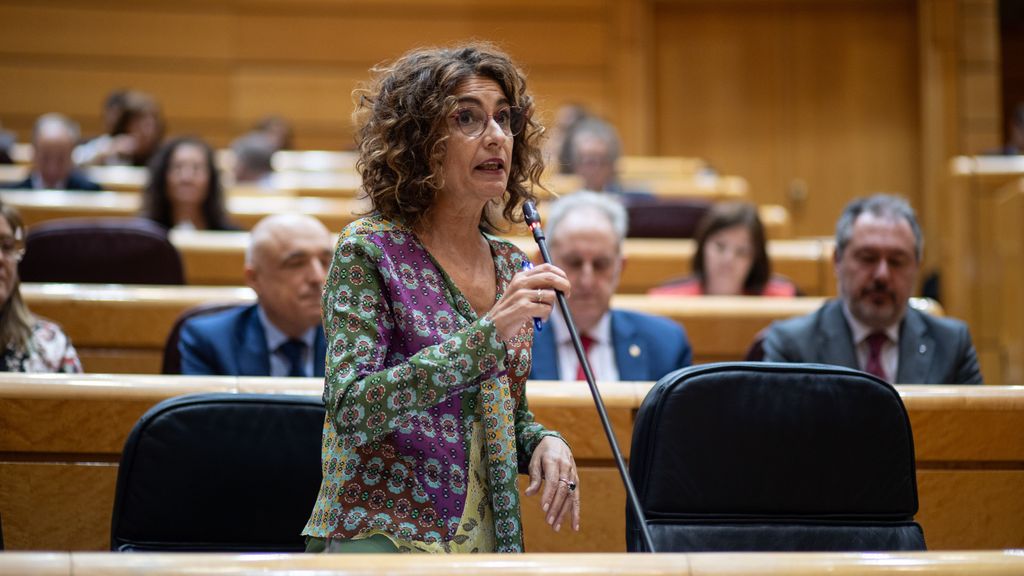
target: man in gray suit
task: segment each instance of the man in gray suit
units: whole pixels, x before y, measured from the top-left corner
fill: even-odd
[[[903,198],[887,195],[876,195],[849,203],[837,223],[834,265],[841,298],[827,301],[819,310],[808,315],[774,323],[767,331],[764,342],[764,360],[780,362],[811,362],[844,366],[872,373],[894,384],[981,384],[982,380],[974,348],[966,325],[959,320],[931,316],[908,306],[908,300],[915,286],[922,254],[922,234],[913,210]]]

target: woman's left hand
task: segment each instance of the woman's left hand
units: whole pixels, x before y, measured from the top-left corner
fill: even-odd
[[[525,492],[527,496],[533,496],[544,482],[544,487],[541,499],[541,505],[546,515],[546,521],[557,533],[560,529],[566,514],[571,514],[572,526],[575,531],[579,531],[580,519],[579,476],[571,451],[565,442],[556,437],[549,436],[542,439],[534,451],[529,467],[530,483]]]

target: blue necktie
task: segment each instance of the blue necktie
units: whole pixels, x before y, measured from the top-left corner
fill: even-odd
[[[290,339],[280,345],[278,349],[285,357],[288,361],[289,365],[288,377],[305,377],[306,375],[302,359],[302,354],[307,345],[304,341],[296,339]]]

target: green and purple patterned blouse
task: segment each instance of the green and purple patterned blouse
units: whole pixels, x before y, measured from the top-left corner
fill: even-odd
[[[517,336],[503,345],[491,320],[476,315],[471,305],[410,230],[376,215],[353,222],[343,230],[329,271],[323,298],[324,321],[328,344],[324,398],[327,410],[322,445],[322,485],[312,515],[302,534],[319,538],[355,538],[381,532],[414,548],[449,550],[480,517],[494,518],[494,551],[515,552],[524,550],[516,478],[542,437],[558,435],[535,422],[526,402],[525,385],[531,362],[532,327],[528,322]],[[500,298],[527,256],[510,243],[485,234],[491,248],[496,276],[496,298]],[[486,469],[486,486],[491,505],[490,515],[467,509],[467,495],[473,469]],[[474,425],[483,429],[486,463],[471,450]]]

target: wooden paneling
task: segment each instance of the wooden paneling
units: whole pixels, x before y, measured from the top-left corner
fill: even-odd
[[[0,512],[3,516],[8,549],[99,550],[107,548],[117,463],[124,440],[139,415],[161,399],[198,391],[279,393],[318,396],[323,383],[318,379],[229,378],[87,375],[83,376],[0,374]],[[996,386],[898,386],[913,427],[916,445],[920,509],[917,516],[930,550],[1018,548],[1024,545],[1024,388]],[[625,496],[594,411],[585,384],[531,381],[528,387],[530,406],[542,424],[565,433],[581,469],[582,530],[578,535],[565,527],[555,536],[545,524],[536,498],[523,498],[523,515],[527,544],[532,552],[597,552],[624,551]],[[630,414],[639,407],[652,383],[608,383],[600,386],[621,446],[628,451],[632,429]]]
[[[658,153],[702,157],[723,172],[742,175],[749,180],[752,198],[760,203],[781,203],[792,212],[796,236],[829,234],[843,205],[854,197],[880,190],[899,192],[919,201],[917,170],[917,123],[916,18],[913,2],[781,2],[667,2],[657,3],[655,64],[659,80],[655,111]]]

